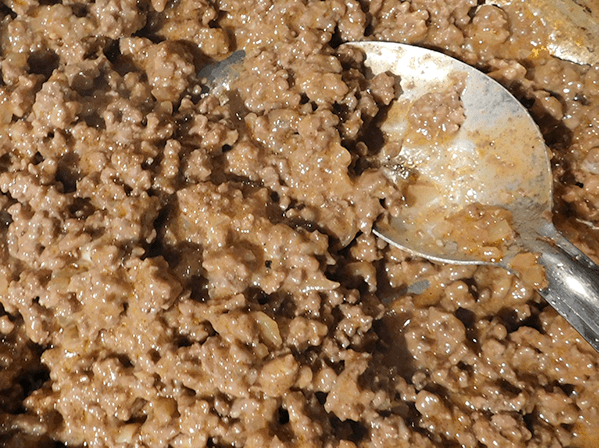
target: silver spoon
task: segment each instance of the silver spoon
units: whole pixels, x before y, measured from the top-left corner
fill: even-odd
[[[230,90],[232,83],[237,79],[242,68],[246,53],[244,50],[237,50],[226,58],[220,61],[214,62],[205,66],[198,72],[198,76],[203,82],[202,94],[206,94],[210,93],[218,98],[222,105],[229,100],[227,95]]]
[[[375,75],[386,72],[400,77],[401,93],[380,128],[389,140],[401,142],[400,158],[403,166],[416,173],[419,185],[423,184],[426,198],[401,209],[399,216],[377,224],[374,233],[390,243],[414,254],[439,262],[463,264],[492,264],[512,270],[512,262],[518,253],[528,252],[538,254],[538,261],[544,268],[548,285],[538,292],[599,352],[599,267],[558,232],[551,222],[552,196],[552,178],[548,151],[539,130],[523,106],[497,82],[470,66],[443,54],[419,47],[385,42],[361,42],[345,44],[364,52],[364,65]],[[457,241],[440,239],[438,229],[446,228],[456,214],[471,204],[502,208],[512,213],[512,228],[517,232],[517,236],[505,250],[500,259],[487,259],[477,252],[459,252]],[[414,138],[407,115],[412,104],[430,92],[445,92],[458,79],[466,80],[460,97],[465,113],[465,119],[456,133],[436,139]]]
[[[429,191],[437,194],[427,202],[406,207],[400,217],[376,224],[374,233],[391,244],[433,261],[464,264],[494,264],[513,271],[511,263],[518,253],[529,252],[539,254],[539,262],[544,267],[548,285],[538,292],[599,352],[599,267],[557,231],[550,220],[552,204],[552,179],[548,152],[540,132],[526,111],[514,97],[495,81],[475,69],[448,56],[418,47],[386,42],[357,42],[344,44],[362,50],[366,56],[364,65],[375,74],[389,72],[400,77],[401,102],[395,104],[382,126],[382,130],[390,140],[402,141],[401,159],[404,166],[417,171],[421,183],[427,183]],[[456,251],[457,243],[453,241],[441,241],[435,233],[436,227],[470,204],[503,207],[512,213],[512,225],[519,235],[499,260],[492,261]],[[461,98],[465,111],[466,119],[452,139],[434,142],[432,146],[406,138],[408,104],[428,93],[447,89],[452,84],[452,76],[464,77],[466,82]],[[239,50],[226,59],[208,66],[198,72],[208,90],[224,104],[229,100],[229,89],[239,74],[246,53]],[[419,282],[409,290],[415,293],[427,287]]]

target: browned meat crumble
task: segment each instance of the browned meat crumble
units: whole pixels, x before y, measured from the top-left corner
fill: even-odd
[[[479,67],[511,89],[531,111],[552,150],[556,187],[556,221],[566,236],[597,260],[599,243],[599,67],[572,64],[552,57],[543,45],[547,22],[523,12],[523,0],[502,8],[474,0],[120,0],[72,1],[5,0],[0,7],[0,442],[6,448],[31,447],[450,447],[596,447],[599,442],[599,355],[528,285],[500,268],[433,264],[388,246],[370,233],[375,220],[402,200],[402,190],[373,163],[386,157],[375,124],[396,95],[392,76],[370,77],[363,71],[359,53],[338,47],[344,41],[387,40],[435,48]],[[203,96],[199,69],[242,48],[248,55],[231,99],[222,105],[213,95]],[[410,287],[424,279],[432,285],[422,292]]]

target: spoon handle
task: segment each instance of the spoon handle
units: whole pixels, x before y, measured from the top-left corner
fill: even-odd
[[[550,243],[538,240],[535,248],[540,254],[539,262],[544,266],[548,287],[539,292],[554,309],[568,321],[595,350],[599,351],[599,267],[589,258],[558,232],[553,225],[548,223],[539,229],[543,236],[550,239]]]

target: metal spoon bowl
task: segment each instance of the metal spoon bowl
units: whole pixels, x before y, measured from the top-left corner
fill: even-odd
[[[544,267],[547,283],[538,292],[599,352],[599,267],[558,232],[551,222],[552,196],[552,177],[548,151],[538,128],[523,106],[500,84],[476,69],[444,54],[418,47],[386,42],[359,42],[346,44],[364,52],[364,64],[374,75],[387,72],[399,77],[401,93],[381,127],[388,140],[399,142],[402,146],[400,155],[404,165],[415,172],[420,185],[425,185],[426,197],[403,208],[398,216],[377,224],[374,232],[389,243],[415,254],[439,262],[467,264],[494,264],[511,270],[511,263],[519,253],[530,252],[538,255],[538,262]],[[456,214],[473,204],[504,209],[512,214],[511,224],[517,235],[506,248],[501,258],[493,260],[482,258],[479,253],[459,251],[457,242],[442,236],[438,229],[446,228]],[[461,96],[465,117],[457,132],[438,138],[415,138],[410,128],[408,115],[413,105],[426,94],[447,91],[457,78],[465,81]]]

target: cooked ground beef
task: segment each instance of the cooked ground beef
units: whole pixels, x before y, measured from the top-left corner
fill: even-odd
[[[376,124],[396,95],[392,76],[369,77],[362,69],[359,53],[338,48],[345,40],[387,40],[433,47],[479,67],[511,89],[537,120],[554,157],[556,224],[590,257],[599,256],[599,66],[568,63],[551,56],[543,44],[549,24],[524,12],[524,0],[501,8],[475,0],[122,0],[72,1],[5,0],[0,8],[0,441],[7,448],[28,446],[117,447],[468,447],[595,447],[599,441],[599,355],[530,286],[498,267],[437,265],[391,247],[371,234],[373,223],[402,200],[402,189],[371,162],[385,157]],[[227,102],[203,94],[199,69],[240,49],[247,53],[241,75]],[[413,287],[425,279],[431,285],[423,291]]]

